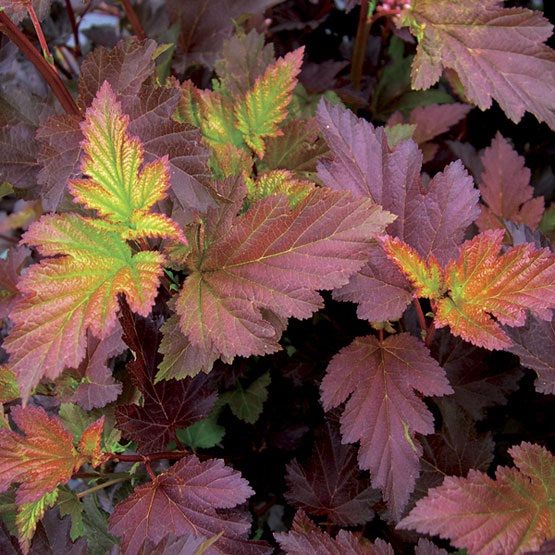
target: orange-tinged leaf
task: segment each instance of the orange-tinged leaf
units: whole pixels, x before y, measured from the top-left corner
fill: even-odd
[[[235,114],[238,128],[243,135],[245,141],[261,159],[265,151],[264,137],[277,137],[280,133],[278,125],[286,119],[287,109],[292,97],[292,92],[297,82],[296,78],[300,70],[304,48],[299,48],[283,57],[267,68],[263,75],[258,78],[253,88],[246,93],[243,99],[238,102],[235,107]]]
[[[98,466],[103,462],[102,451],[102,436],[104,425],[105,417],[103,416],[94,422],[85,429],[77,446],[78,452],[91,462],[92,466]]]
[[[19,483],[16,499],[18,505],[35,501],[55,489],[58,484],[67,482],[75,471],[85,462],[73,446],[72,436],[64,427],[57,417],[49,416],[41,407],[14,407],[11,412],[12,418],[23,434],[0,428],[0,491],[5,492],[12,483]]]
[[[435,258],[432,255],[427,262],[422,259],[415,249],[398,238],[387,236],[382,241],[382,245],[389,258],[396,262],[400,269],[413,285],[417,296],[433,299],[437,298],[441,295],[442,285],[442,269]]]
[[[528,308],[547,317],[550,309],[555,308],[555,256],[547,249],[537,249],[531,244],[521,244],[500,255],[504,233],[501,229],[482,233],[463,244],[458,260],[450,262],[445,269],[445,282],[450,295],[439,301],[436,316],[436,325],[449,325],[453,333],[477,345],[492,349],[501,349],[511,345],[511,341],[497,322],[511,326],[524,325]]]
[[[538,549],[545,540],[555,536],[555,511],[553,505],[553,493],[555,489],[555,457],[547,449],[535,444],[523,443],[508,450],[518,468],[501,467],[497,469],[495,481],[483,472],[471,470],[466,478],[447,476],[441,486],[429,490],[428,495],[419,501],[409,515],[400,522],[398,527],[404,529],[414,529],[422,533],[435,534],[450,540],[455,547],[468,550],[469,555],[487,555],[495,553],[520,554]]]
[[[151,212],[152,207],[159,201],[166,197],[169,184],[169,169],[167,156],[143,166],[144,150],[140,141],[128,133],[129,117],[122,112],[122,108],[108,82],[104,82],[91,106],[86,112],[85,119],[81,127],[85,138],[83,143],[84,157],[81,168],[87,178],[69,181],[69,189],[75,201],[95,211],[127,239],[133,239],[145,237],[169,237],[175,239],[182,239],[182,234],[177,224],[166,217]]]
[[[32,226],[23,238],[27,245],[36,247],[43,256],[50,257],[31,267],[18,284],[20,295],[11,313],[14,327],[3,345],[10,355],[10,366],[16,373],[22,396],[25,401],[41,378],[56,379],[66,367],[76,368],[85,356],[88,329],[99,339],[107,337],[115,326],[118,309],[118,295],[124,294],[132,310],[144,316],[148,315],[156,294],[164,260],[161,254],[151,251],[144,251],[133,254],[127,243],[116,234],[99,231],[89,220],[76,215],[47,215]]]
[[[547,249],[537,249],[529,243],[519,245],[501,254],[504,230],[491,230],[480,234],[462,245],[458,259],[450,262],[442,271],[435,260],[425,262],[407,245],[398,239],[387,238],[382,241],[388,255],[412,282],[417,295],[437,301],[435,320],[436,326],[450,326],[451,332],[476,345],[490,349],[502,349],[510,346],[512,342],[500,325],[520,326],[525,324],[527,310],[531,310],[543,318],[550,319],[550,310],[555,308],[555,255]]]
[[[273,194],[282,194],[286,195],[292,208],[293,208],[302,200],[315,188],[312,182],[297,178],[291,171],[283,169],[279,169],[263,173],[255,180],[247,179],[246,182],[249,201],[255,201],[264,198]]]

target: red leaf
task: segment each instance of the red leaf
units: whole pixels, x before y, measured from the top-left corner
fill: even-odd
[[[28,407],[14,407],[11,412],[11,416],[23,435],[7,429],[0,429],[0,491],[6,491],[13,482],[20,483],[16,498],[18,504],[27,503],[38,500],[45,494],[55,489],[58,484],[67,482],[75,471],[85,462],[79,455],[73,445],[71,434],[66,430],[58,418],[49,416],[42,408]]]
[[[352,274],[361,268],[367,256],[368,246],[373,237],[391,221],[391,215],[382,211],[370,201],[354,199],[347,193],[338,193],[319,187],[291,211],[287,197],[281,195],[271,196],[256,203],[242,216],[234,216],[240,205],[233,203],[209,214],[206,225],[206,237],[200,251],[193,251],[188,260],[191,273],[185,282],[176,304],[182,331],[194,346],[199,346],[208,351],[216,351],[225,358],[272,353],[281,348],[278,343],[286,317],[307,318],[323,304],[317,290],[328,290],[344,284]]]
[[[136,554],[147,538],[156,544],[167,535],[202,537],[209,538],[223,531],[223,535],[212,548],[214,553],[234,555],[239,552],[246,555],[270,552],[264,545],[256,542],[248,542],[247,537],[250,530],[250,522],[240,513],[220,513],[217,509],[231,509],[246,501],[253,493],[247,482],[237,472],[226,466],[222,460],[212,459],[202,462],[195,456],[190,455],[181,460],[165,472],[159,475],[151,482],[137,487],[132,495],[118,505],[110,518],[109,525],[110,532],[122,538],[123,552],[127,555]]]
[[[332,359],[321,385],[321,398],[326,411],[347,401],[341,420],[341,430],[344,441],[350,443],[360,441],[359,467],[370,470],[373,486],[382,490],[389,507],[395,517],[399,518],[414,488],[419,472],[419,457],[423,451],[414,434],[429,434],[434,432],[432,415],[415,391],[428,395],[442,395],[453,393],[444,372],[420,341],[406,333],[389,337],[381,343],[373,336],[358,338],[350,345],[342,350]]]
[[[359,471],[356,460],[356,449],[349,445],[342,445],[338,428],[333,422],[328,421],[318,434],[309,460],[303,466],[295,459],[287,467],[286,481],[288,488],[286,497],[289,502],[312,515],[325,517],[326,521],[345,526],[362,524],[371,520],[374,515],[371,506],[379,499],[369,486],[369,480]]]
[[[79,453],[87,458],[91,462],[92,466],[98,466],[103,462],[102,451],[102,436],[105,420],[105,416],[103,416],[90,425],[84,430],[77,447]]]
[[[116,400],[122,390],[122,384],[114,380],[111,369],[106,365],[108,360],[124,352],[127,348],[121,337],[121,327],[117,326],[109,336],[102,340],[98,340],[90,333],[87,337],[87,352],[86,357],[77,370],[77,374],[83,379],[70,397],[69,401],[77,404],[87,411],[104,406]]]
[[[324,184],[334,189],[349,190],[358,196],[369,197],[398,217],[387,229],[389,234],[401,238],[425,257],[432,255],[444,264],[455,254],[467,228],[478,215],[478,192],[474,189],[472,180],[459,161],[449,165],[443,172],[436,175],[424,190],[421,175],[422,155],[413,141],[403,141],[392,150],[388,146],[384,128],[375,128],[368,122],[357,117],[349,110],[323,102],[318,107],[318,120],[323,134],[333,154],[331,160],[321,161],[318,166],[318,174]],[[372,321],[399,319],[412,296],[411,288],[402,274],[394,269],[380,247],[375,247],[368,264],[352,278],[348,285],[334,293],[334,298],[359,302],[358,316]]]
[[[481,213],[476,223],[481,231],[504,227],[503,220],[509,220],[518,224],[525,224],[533,230],[537,228],[544,212],[544,197],[533,198],[533,189],[530,185],[531,171],[524,165],[525,159],[518,155],[505,138],[498,132],[489,148],[485,149],[481,158],[484,168],[479,187],[482,199],[486,206],[481,206]]]
[[[522,553],[527,550],[539,548],[543,541],[555,536],[555,527],[552,516],[552,493],[555,487],[555,459],[551,453],[538,445],[523,443],[508,450],[518,468],[498,467],[495,481],[482,472],[471,470],[466,478],[447,477],[441,486],[430,490],[427,497],[419,501],[409,515],[398,524],[399,529],[414,529],[422,533],[434,534],[450,540],[455,547],[468,549],[469,555],[488,555],[492,553]]]
[[[555,84],[555,52],[543,43],[551,37],[553,27],[540,13],[522,8],[504,8],[495,0],[470,0],[460,3],[449,0],[413,0],[401,17],[402,24],[409,26],[420,41],[412,68],[412,84],[415,89],[427,89],[439,80],[443,68],[450,68],[455,71],[463,86],[466,97],[483,110],[489,108],[494,98],[512,121],[518,122],[527,110],[532,112],[538,119],[555,128],[555,102],[553,91]]]
[[[519,357],[522,365],[536,371],[538,376],[535,382],[536,391],[546,394],[555,394],[555,317],[548,321],[529,316],[526,325],[520,328],[503,328],[514,344],[507,349]]]
[[[299,510],[296,514],[290,531],[286,533],[277,533],[273,535],[287,555],[395,555],[392,547],[384,541],[379,539],[372,544],[364,539],[358,539],[353,533],[341,529],[335,538],[322,531],[307,517],[303,511]]]

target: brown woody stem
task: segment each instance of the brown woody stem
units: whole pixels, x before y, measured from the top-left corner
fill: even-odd
[[[366,49],[370,27],[367,20],[369,0],[362,0],[360,7],[359,18],[351,65],[351,80],[354,90],[360,90],[362,75],[362,71],[365,57]]]
[[[64,110],[69,114],[76,115],[80,115],[80,112],[74,100],[58,74],[15,24],[11,20],[4,12],[0,12],[0,31],[6,35],[27,57],[33,64],[51,88]]]
[[[146,35],[141,23],[130,1],[131,0],[120,0],[124,8],[124,10],[136,36],[141,40],[146,39]]]

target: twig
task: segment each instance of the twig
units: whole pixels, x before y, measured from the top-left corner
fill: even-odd
[[[141,40],[146,39],[146,35],[144,30],[138,17],[130,1],[131,0],[120,0],[124,8],[124,10],[136,36]]]
[[[362,75],[362,70],[364,62],[370,26],[368,24],[368,10],[369,0],[362,0],[360,6],[359,19],[355,41],[351,65],[351,80],[354,90],[360,90]]]
[[[81,50],[80,45],[79,32],[74,10],[71,4],[71,0],[65,0],[66,7],[66,11],[69,19],[73,34],[75,43],[75,53],[77,56],[81,56]]]
[[[121,454],[113,453],[107,454],[107,460],[113,460],[123,462],[140,462],[147,464],[153,461],[162,460],[178,460],[189,454],[187,451],[163,451],[144,455],[136,454]]]
[[[27,10],[29,16],[31,20],[41,47],[44,56],[51,67],[56,71],[54,63],[54,59],[50,51],[45,37],[39,20],[37,15],[31,2],[29,2]]]
[[[429,326],[428,325],[419,300],[415,298],[412,302],[415,309],[419,325],[421,329],[424,333],[424,341],[426,346],[429,347],[431,346],[435,332],[435,325],[433,320]]]
[[[76,494],[76,498],[80,499],[90,494],[101,490],[111,486],[115,484],[123,482],[131,479],[131,474],[123,477],[115,478],[94,486]]]
[[[6,35],[27,57],[33,64],[51,88],[64,110],[69,114],[76,115],[80,115],[80,112],[73,98],[62,81],[59,75],[32,44],[27,38],[5,13],[0,11],[0,31]]]

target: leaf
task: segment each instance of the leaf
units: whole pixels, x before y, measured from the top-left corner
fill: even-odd
[[[28,551],[28,546],[35,532],[38,522],[44,515],[47,509],[55,503],[58,497],[58,489],[51,492],[46,493],[38,499],[30,502],[26,502],[19,505],[16,518],[16,522],[20,544],[21,544],[25,551]]]
[[[256,29],[252,29],[247,35],[239,29],[232,38],[224,41],[221,56],[215,63],[215,69],[223,89],[236,97],[244,94],[255,85],[256,81],[274,61],[274,48],[272,43],[265,45],[264,35],[258,33]]]
[[[528,309],[542,315],[550,315],[549,310],[555,307],[555,256],[547,249],[537,249],[529,243],[519,245],[499,255],[504,235],[503,230],[489,230],[464,243],[460,251],[458,260],[449,262],[443,272],[443,286],[428,294],[431,290],[412,269],[403,265],[409,251],[411,259],[418,259],[417,253],[398,239],[385,238],[384,243],[387,253],[413,282],[417,292],[437,301],[435,316],[436,328],[449,325],[451,332],[474,344],[491,350],[507,348],[512,342],[500,325],[517,326],[524,324]],[[437,262],[432,262],[433,267],[437,268]],[[426,266],[422,258],[420,264]]]
[[[503,220],[509,220],[518,224],[525,224],[534,230],[538,227],[544,212],[544,197],[533,198],[534,191],[530,184],[531,171],[525,167],[525,161],[523,157],[519,156],[506,139],[498,132],[492,142],[490,147],[485,150],[481,157],[484,170],[481,176],[479,187],[482,199],[486,206],[481,206],[481,213],[476,223],[481,231],[498,228],[504,228]]]
[[[418,543],[414,550],[415,555],[448,555],[448,552],[446,550],[439,548],[432,542],[424,538],[419,538]]]
[[[6,403],[17,399],[20,397],[19,390],[15,374],[7,365],[0,365],[0,403]]]
[[[33,126],[23,122],[11,123],[0,125],[0,182],[8,182],[17,187],[22,188],[28,188],[33,187],[36,183],[39,167],[37,163],[35,137],[35,130]],[[0,103],[2,99],[0,96]]]
[[[82,376],[81,381],[69,399],[69,402],[76,403],[84,409],[89,411],[95,408],[100,408],[116,400],[122,390],[122,384],[114,380],[111,369],[106,365],[108,360],[124,352],[127,348],[121,337],[121,327],[116,326],[111,334],[101,341],[97,339],[89,333],[87,337],[87,349],[85,358],[81,363],[77,371],[78,375]]]
[[[287,117],[287,108],[291,101],[292,91],[296,84],[304,51],[302,47],[279,59],[265,71],[263,75],[257,80],[254,86],[235,107],[235,116],[237,120],[237,126],[243,135],[245,141],[261,159],[264,155],[265,149],[264,138],[276,136],[280,134],[278,126]]]
[[[412,68],[412,84],[414,89],[427,89],[438,81],[444,68],[450,68],[455,71],[463,86],[468,99],[483,110],[491,106],[492,98],[496,100],[507,115],[513,122],[518,122],[527,110],[534,114],[540,121],[545,121],[551,128],[555,128],[555,103],[552,92],[555,82],[555,55],[551,49],[542,43],[551,36],[553,27],[540,13],[522,8],[503,8],[494,0],[472,0],[462,3],[454,3],[450,0],[412,0],[410,7],[401,14],[401,24],[409,27],[419,42]]]
[[[291,207],[295,208],[298,203],[309,195],[314,188],[313,182],[298,179],[289,170],[275,170],[263,173],[257,176],[256,180],[250,179],[246,180],[249,201],[255,201],[264,198],[273,194],[284,194],[288,197]]]
[[[169,380],[154,384],[156,372],[160,357],[158,353],[160,334],[155,323],[150,320],[139,320],[129,315],[133,320],[133,326],[124,327],[124,339],[135,354],[135,359],[127,365],[127,372],[142,395],[142,404],[130,404],[116,407],[116,420],[118,428],[129,438],[137,443],[139,452],[146,453],[164,450],[169,442],[176,440],[176,431],[202,419],[210,412],[216,399],[214,382],[203,375],[178,381]]]
[[[130,247],[117,235],[99,231],[85,219],[75,215],[48,215],[32,225],[23,240],[27,245],[36,247],[42,255],[48,257],[30,268],[18,284],[21,294],[11,314],[14,327],[4,343],[4,347],[10,354],[10,364],[17,376],[23,399],[27,399],[41,378],[56,379],[66,367],[77,367],[86,355],[87,330],[100,340],[106,337],[114,330],[118,309],[118,294],[124,294],[132,310],[146,316],[154,302],[162,270],[163,256],[153,251],[144,251],[133,254]]]
[[[378,495],[370,488],[368,478],[359,471],[356,460],[356,449],[350,445],[342,445],[338,427],[332,421],[327,421],[325,425],[320,429],[308,460],[302,465],[295,458],[287,467],[286,479],[287,487],[286,497],[288,502],[312,515],[325,517],[325,521],[344,526],[360,525],[373,519],[374,515],[372,504],[378,501]]]
[[[66,489],[60,488],[57,506],[59,507],[60,515],[63,519],[64,516],[69,516],[71,520],[70,539],[74,541],[85,534],[85,529],[83,515],[84,508],[83,504],[73,491]]]
[[[191,536],[178,538],[172,535],[167,536],[155,545],[148,539],[139,551],[139,555],[204,555],[209,547],[218,540],[221,534],[207,540],[201,537],[197,538]]]
[[[131,38],[119,42],[114,49],[98,48],[83,61],[79,86],[80,96],[78,101],[82,108],[89,106],[104,81],[108,82],[121,103],[123,112],[129,115],[129,132],[140,139],[144,148],[145,159],[148,163],[167,155],[170,169],[170,193],[182,208],[204,210],[214,203],[208,188],[209,171],[207,167],[208,151],[201,145],[199,131],[171,119],[180,97],[180,90],[176,85],[168,88],[155,86],[151,80],[156,72],[152,58],[155,48],[155,42],[148,40],[144,42]],[[38,128],[37,137],[41,144],[38,160],[44,165],[39,177],[48,210],[55,210],[60,203],[68,180],[79,176],[80,145],[83,140],[79,117],[62,115],[50,118]]]
[[[180,0],[169,0],[168,5],[172,21],[177,21],[180,29],[179,46],[180,54],[178,58],[179,64],[183,69],[193,64],[202,64],[211,68],[222,49],[225,39],[232,35],[234,28],[233,22],[239,20],[243,14],[261,14],[268,8],[278,3],[278,0],[195,0],[185,3]]]
[[[368,200],[354,200],[348,193],[338,193],[323,189],[316,190],[290,211],[287,198],[281,195],[269,197],[256,203],[243,216],[233,216],[239,206],[237,202],[211,213],[207,220],[205,242],[200,251],[193,250],[188,262],[191,273],[187,278],[176,302],[181,329],[192,344],[209,352],[217,352],[226,359],[275,352],[280,348],[278,342],[287,317],[306,318],[321,306],[322,300],[315,290],[330,289],[345,284],[348,278],[363,265],[371,238],[393,219]]]
[[[504,328],[504,330],[513,343],[507,350],[518,356],[522,365],[536,371],[537,377],[535,384],[536,391],[545,394],[555,394],[555,317],[548,321],[539,319],[533,316],[529,316],[525,326],[516,328]]]
[[[139,452],[148,453],[163,450],[169,442],[175,440],[177,430],[191,425],[205,417],[210,411],[215,401],[216,396],[213,388],[206,377],[202,375],[194,378],[186,378],[180,381],[168,380],[142,389],[144,400],[142,406],[136,405],[125,405],[117,408],[116,415],[118,428],[123,432],[125,436],[137,443]]]
[[[471,470],[466,478],[447,477],[441,486],[430,490],[427,497],[419,501],[409,515],[399,523],[398,528],[416,530],[422,533],[434,534],[450,540],[455,547],[468,549],[469,555],[496,553],[518,553],[539,548],[543,541],[550,538],[555,534],[552,503],[551,499],[555,486],[555,461],[553,455],[543,447],[528,443],[523,443],[508,450],[518,468],[498,467],[495,481],[482,472]]]
[[[6,258],[0,260],[0,318],[7,318],[13,306],[14,299],[18,292],[17,286],[17,282],[20,276],[21,272],[24,268],[31,253],[31,251],[25,247],[19,246],[8,250]]]
[[[247,538],[251,523],[241,514],[219,514],[218,509],[231,509],[245,501],[254,493],[239,473],[226,466],[222,460],[212,459],[202,462],[195,456],[191,455],[184,458],[152,481],[136,488],[133,494],[117,506],[110,519],[110,532],[122,538],[122,549],[127,555],[136,554],[146,538],[156,543],[169,534],[187,537],[211,537],[223,531],[223,535],[213,547],[214,553],[230,554],[241,553],[249,554],[269,552],[262,545],[248,542]]]
[[[5,12],[15,23],[20,23],[27,15],[28,6],[32,5],[35,10],[37,17],[40,21],[48,15],[51,6],[52,0],[0,0],[0,10]]]
[[[351,532],[341,529],[335,538],[320,530],[311,520],[307,518],[303,511],[299,510],[296,514],[290,531],[286,533],[275,533],[274,536],[287,555],[336,555],[340,553],[344,555],[395,555],[391,545],[379,539],[372,544],[363,538],[359,539]]]
[[[471,106],[459,103],[443,104],[444,105],[435,104],[418,107],[411,111],[408,121],[409,124],[416,125],[414,139],[417,144],[421,145],[429,141],[446,132],[464,118],[471,109]]]
[[[266,372],[258,378],[246,389],[239,383],[234,391],[226,393],[220,397],[220,400],[227,403],[235,416],[246,423],[253,424],[257,421],[262,412],[264,403],[266,402],[268,395],[268,387],[271,382],[270,372]]]
[[[393,149],[389,149],[384,128],[375,128],[346,109],[320,102],[317,118],[322,132],[333,154],[331,159],[321,161],[318,166],[318,176],[325,185],[334,189],[348,190],[357,196],[368,197],[398,217],[387,229],[390,235],[401,238],[423,257],[434,256],[442,263],[447,262],[456,252],[467,228],[478,215],[478,194],[471,179],[459,161],[451,164],[433,178],[425,190],[422,186],[421,175],[422,155],[413,141],[403,141]],[[352,277],[348,285],[334,292],[334,298],[360,303],[356,312],[360,318],[376,322],[400,318],[412,296],[411,287],[401,272],[396,271],[381,248],[377,245],[371,252],[369,263]]]
[[[84,431],[79,441],[77,448],[80,454],[90,461],[90,464],[94,467],[100,466],[101,463],[104,462],[102,451],[102,437],[104,426],[105,416],[103,416],[87,427]]]
[[[89,549],[83,538],[74,543],[70,540],[70,520],[67,518],[60,520],[56,510],[50,509],[44,516],[38,526],[31,545],[30,555],[55,555],[59,553],[63,553],[69,555],[97,555],[94,550]]]
[[[419,458],[423,450],[415,434],[430,434],[434,431],[432,415],[422,400],[416,394],[416,390],[424,395],[445,395],[453,392],[443,371],[422,343],[407,333],[388,337],[383,343],[372,336],[356,338],[353,343],[340,351],[331,361],[321,385],[321,398],[325,410],[329,410],[347,401],[341,420],[341,432],[344,442],[352,443],[360,440],[358,460],[360,468],[370,470],[373,487],[380,489],[394,517],[399,518],[414,488],[419,472]]]
[[[162,338],[160,345],[159,352],[165,356],[161,362],[155,381],[170,379],[175,379],[180,380],[188,376],[193,377],[203,370],[206,374],[212,369],[213,363],[218,359],[218,352],[208,351],[198,346],[194,346],[182,332],[179,326],[179,319],[177,315],[173,315],[161,326]]]
[[[177,435],[178,439],[194,451],[198,449],[206,449],[214,447],[221,442],[225,434],[225,428],[217,423],[221,407],[218,402],[213,410],[208,416],[201,420],[184,429],[177,430]]]
[[[69,181],[69,189],[76,202],[97,212],[98,216],[105,219],[107,228],[119,232],[124,239],[137,239],[149,237],[164,237],[182,241],[182,233],[176,223],[163,215],[150,212],[153,206],[165,198],[168,185],[169,173],[166,157],[141,167],[144,159],[142,144],[136,139],[131,137],[128,132],[129,118],[122,113],[121,106],[108,82],[104,82],[92,104],[85,114],[85,120],[81,126],[85,139],[82,145],[85,157],[81,164],[81,169],[89,178]]]
[[[47,415],[43,408],[27,407],[14,407],[11,411],[11,416],[23,435],[6,429],[0,429],[0,492],[6,491],[12,483],[19,483],[16,499],[18,505],[35,502],[43,496],[55,489],[58,484],[67,482],[78,468],[87,461],[74,448],[72,438],[58,418]]]

